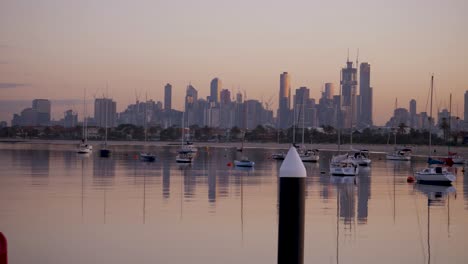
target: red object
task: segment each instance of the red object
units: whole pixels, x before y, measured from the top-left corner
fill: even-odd
[[[232,163],[230,162],[226,164],[228,165],[226,166],[231,167],[232,165]]]
[[[413,183],[415,180],[416,179],[412,176],[408,176],[407,178],[407,182],[409,183]]]
[[[7,242],[6,237],[2,234],[4,233],[0,232],[0,264],[6,264],[8,263],[7,250]]]

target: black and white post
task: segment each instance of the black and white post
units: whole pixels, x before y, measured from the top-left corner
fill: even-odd
[[[305,210],[305,196],[306,170],[296,149],[293,145],[289,150],[285,159],[280,168],[279,176],[280,180],[279,197],[279,221],[278,244],[278,264],[302,264],[304,261],[304,232]]]

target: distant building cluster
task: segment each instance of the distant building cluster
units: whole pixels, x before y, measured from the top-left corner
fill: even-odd
[[[220,78],[213,78],[210,83],[209,95],[204,98],[199,97],[198,90],[190,83],[186,88],[184,99],[184,109],[180,111],[172,108],[173,87],[169,83],[164,86],[164,102],[150,100],[141,101],[137,99],[135,103],[128,105],[124,111],[117,113],[117,103],[109,98],[96,98],[94,102],[94,116],[91,117],[84,113],[88,126],[103,127],[115,127],[121,124],[132,124],[138,126],[160,126],[164,128],[196,125],[200,127],[209,127],[225,129],[236,127],[243,129],[253,129],[259,125],[287,129],[294,125],[298,127],[321,127],[330,126],[336,128],[351,128],[362,129],[374,126],[373,118],[373,87],[371,87],[371,65],[366,62],[359,64],[357,60],[355,65],[348,59],[344,68],[341,69],[340,82],[338,87],[333,83],[325,83],[318,101],[310,96],[310,89],[304,86],[297,88],[292,96],[291,75],[287,72],[280,73],[279,84],[278,106],[275,118],[271,106],[271,99],[263,101],[252,99],[247,99],[246,92],[237,91],[234,96],[229,89],[224,89]],[[419,129],[448,126],[453,130],[460,130],[467,128],[466,122],[452,115],[449,110],[443,109],[437,112],[437,124],[434,119],[429,120],[430,113],[424,112],[417,113],[416,102],[413,98],[409,103],[409,109],[398,107],[396,102],[393,115],[386,125],[390,128],[401,127]],[[41,126],[60,125],[66,127],[74,127],[78,125],[78,114],[72,110],[65,111],[63,118],[57,121],[51,120],[51,102],[46,99],[35,99],[32,103],[32,107],[24,109],[20,114],[14,114],[11,126]],[[465,94],[464,120],[468,120],[468,90]],[[6,126],[6,122],[1,122],[0,127]]]

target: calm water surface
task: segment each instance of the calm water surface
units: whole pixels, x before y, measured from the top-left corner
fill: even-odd
[[[111,158],[99,158],[96,153],[88,156],[76,155],[72,146],[2,144],[0,148],[0,230],[8,239],[10,263],[265,263],[276,263],[278,224],[278,173],[281,163],[268,159],[272,150],[248,149],[244,153],[257,163],[254,170],[240,170],[226,166],[237,154],[235,149],[211,148],[201,150],[192,166],[175,164],[176,147],[156,148],[157,162],[145,163],[135,159],[138,147],[116,148]],[[468,235],[468,176],[458,169],[457,180],[452,187],[426,186],[406,183],[406,178],[415,168],[424,167],[424,163],[391,162],[382,160],[383,156],[374,155],[371,168],[362,168],[357,178],[337,178],[328,176],[328,161],[332,153],[323,152],[319,164],[306,164],[308,176],[307,183],[305,242],[305,263],[468,263],[468,253],[466,242]]]

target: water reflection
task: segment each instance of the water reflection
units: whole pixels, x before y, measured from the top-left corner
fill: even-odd
[[[72,151],[60,149],[24,149],[0,150],[0,163],[5,172],[0,175],[0,224],[18,249],[34,252],[31,245],[21,242],[17,235],[23,236],[45,232],[55,239],[56,245],[66,244],[71,238],[95,248],[112,248],[113,244],[133,243],[136,249],[127,249],[133,254],[141,254],[143,263],[165,262],[176,263],[205,263],[211,261],[196,255],[216,256],[217,262],[243,262],[270,263],[275,261],[275,248],[276,244],[278,184],[277,177],[281,162],[267,159],[271,151],[247,148],[244,153],[256,162],[256,169],[227,167],[238,154],[235,149],[201,148],[194,163],[181,165],[175,162],[176,147],[162,147],[154,150],[158,161],[149,164],[133,158],[138,149],[116,150],[110,159],[102,159],[96,155],[80,156]],[[468,191],[468,173],[461,174],[453,187],[426,186],[406,183],[406,177],[411,174],[415,163],[376,161],[368,168],[362,168],[357,177],[331,177],[328,173],[329,152],[321,152],[321,162],[305,164],[307,171],[306,236],[306,246],[310,249],[306,256],[306,262],[329,263],[336,253],[337,262],[375,263],[376,258],[383,263],[390,263],[393,255],[387,248],[405,247],[409,253],[401,257],[409,263],[426,263],[429,258],[426,232],[417,232],[421,229],[435,234],[431,251],[431,262],[438,262],[433,256],[445,257],[449,263],[464,263],[458,260],[468,257],[468,253],[458,247],[440,246],[461,241],[468,235],[466,231]],[[106,263],[123,263],[127,253],[104,249],[101,254],[108,257]],[[97,240],[89,242],[89,237],[80,237],[80,232],[96,234]],[[463,190],[463,199],[455,199],[454,188]],[[49,252],[51,246],[43,245],[37,250]],[[429,230],[425,224],[429,215],[432,222]],[[84,247],[79,247],[87,256],[93,254]],[[424,238],[424,255],[421,249],[420,237]],[[63,231],[70,227],[78,231]],[[51,261],[47,263],[64,263],[64,261]],[[435,236],[442,242],[436,243]],[[34,226],[29,219],[35,219]]]

